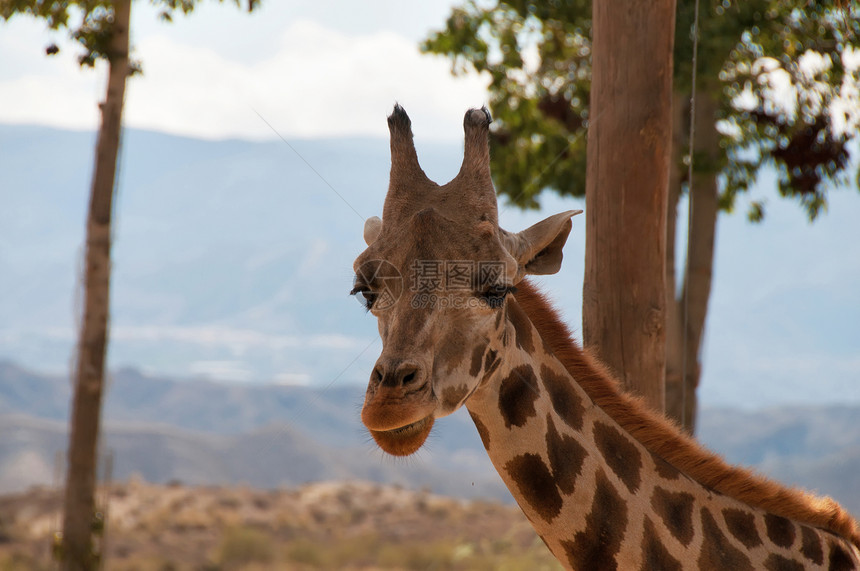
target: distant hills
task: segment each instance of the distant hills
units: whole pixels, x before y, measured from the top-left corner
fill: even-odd
[[[437,428],[425,448],[415,459],[399,460],[384,456],[372,443],[358,420],[363,389],[355,385],[324,390],[290,386],[224,384],[200,380],[178,381],[146,377],[128,369],[113,374],[105,405],[106,449],[113,451],[113,477],[121,480],[138,473],[148,481],[164,483],[175,479],[188,484],[243,484],[269,488],[313,481],[354,479],[401,484],[414,489],[425,487],[443,494],[465,497],[509,498],[506,490],[491,465],[469,417],[463,414],[453,415]],[[30,373],[8,363],[0,363],[0,492],[16,491],[34,484],[52,484],[56,454],[65,449],[70,388],[67,379]]]
[[[372,445],[358,419],[364,388],[354,384],[325,389],[290,386],[227,384],[201,380],[175,380],[152,377],[127,369],[113,373],[105,407],[106,449],[113,452],[113,478],[123,480],[135,473],[156,484],[179,480],[187,484],[243,484],[265,488],[324,480],[358,479],[398,485],[461,497],[510,500],[510,496],[489,461],[469,417],[461,412],[437,422],[427,446],[415,457],[400,461],[383,455]],[[831,495],[856,514],[860,513],[860,406],[778,407],[754,412],[729,409],[703,409],[700,421],[700,440],[732,462],[751,466],[781,481]],[[65,448],[70,383],[64,378],[33,373],[8,362],[0,362],[0,493],[53,482],[57,453]]]
[[[116,213],[109,361],[113,370],[130,367],[155,377],[204,378],[257,383],[340,387],[365,382],[380,349],[375,322],[349,296],[353,258],[364,248],[361,233],[364,217],[380,213],[389,170],[388,141],[381,139],[294,140],[289,142],[204,141],[130,129],[124,133]],[[749,225],[741,213],[720,218],[713,291],[705,345],[701,395],[704,406],[761,407],[777,404],[860,403],[860,297],[860,257],[856,253],[860,199],[856,188],[833,190],[830,211],[810,226],[799,207],[775,196],[773,177],[764,173],[753,189],[754,196],[767,202],[767,219],[762,225]],[[94,134],[30,126],[0,125],[0,356],[32,369],[60,374],[68,370],[77,323],[79,266],[94,141]],[[540,279],[575,330],[579,330],[583,261],[584,217],[576,218],[561,273]],[[418,130],[415,138],[421,160],[430,177],[443,182],[456,175],[461,159],[461,144],[426,143]],[[502,205],[501,220],[510,230],[523,228],[549,213],[583,206],[581,202],[548,195],[541,200],[545,212],[524,212]]]

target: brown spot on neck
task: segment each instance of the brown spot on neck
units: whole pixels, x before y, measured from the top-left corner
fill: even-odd
[[[585,410],[580,396],[572,385],[573,381],[569,378],[557,373],[545,365],[541,365],[540,374],[554,410],[567,425],[576,430],[581,430],[583,425],[583,415]]]
[[[542,519],[548,523],[559,515],[563,505],[563,501],[556,486],[555,480],[541,457],[531,453],[527,453],[515,457],[505,464],[505,470],[513,481],[523,499]]]
[[[670,554],[668,550],[661,542],[655,530],[654,525],[650,519],[646,517],[644,523],[644,529],[642,547],[642,563],[640,567],[640,571],[682,571],[682,564]]]
[[[652,453],[652,460],[653,458],[656,473],[662,478],[666,480],[677,480],[680,476],[680,471],[663,459],[657,456]]]
[[[615,557],[620,549],[626,530],[628,521],[626,505],[603,471],[599,469],[596,479],[595,491],[591,508],[586,518],[586,529],[576,533],[572,541],[565,540],[561,542],[571,568],[586,570],[597,569],[611,571],[619,569]]]
[[[832,539],[828,542],[830,549],[830,554],[828,560],[828,571],[856,571],[857,569],[853,558],[843,546],[834,539]]]
[[[661,519],[667,530],[682,544],[686,546],[692,541],[694,533],[693,520],[694,497],[688,492],[672,492],[656,486],[651,499],[651,505],[654,511]]]
[[[535,403],[540,393],[535,375],[531,366],[527,365],[521,365],[512,369],[511,373],[501,381],[499,388],[499,408],[507,429],[516,426],[521,427],[525,425],[528,419],[536,416]]]
[[[802,542],[801,553],[810,561],[818,565],[822,565],[824,558],[820,537],[818,532],[808,526],[800,525]]]
[[[786,518],[769,513],[765,515],[765,525],[767,534],[770,540],[777,546],[788,548],[794,543],[796,533],[794,524]]]
[[[755,516],[750,512],[732,508],[723,509],[723,515],[729,532],[739,541],[748,548],[752,548],[763,544],[755,524]]]
[[[515,332],[517,346],[529,354],[534,354],[535,347],[532,332],[532,325],[527,315],[516,302],[510,302],[506,304],[508,321],[513,325]]]
[[[701,515],[703,539],[698,563],[700,569],[711,570],[754,571],[753,567],[747,555],[733,546],[729,540],[724,536],[713,516],[707,508],[701,508]]]
[[[546,415],[547,430],[546,441],[549,461],[553,476],[559,489],[565,494],[569,495],[574,492],[576,480],[580,476],[583,463],[587,454],[585,448],[571,436],[560,434],[557,430],[550,414]]]
[[[595,422],[594,427],[594,442],[602,454],[606,463],[632,493],[636,492],[641,482],[642,459],[641,454],[631,439],[623,434],[614,426],[601,422]]]
[[[774,553],[771,553],[764,562],[764,567],[766,571],[804,571],[805,567],[799,562]]]

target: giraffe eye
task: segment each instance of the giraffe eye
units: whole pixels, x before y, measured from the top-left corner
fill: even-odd
[[[480,295],[480,298],[486,302],[491,309],[495,309],[499,308],[503,305],[505,297],[510,293],[516,293],[516,287],[499,284],[493,284]]]
[[[365,309],[369,311],[372,307],[378,296],[379,295],[366,286],[357,286],[350,291],[350,295],[354,296]]]

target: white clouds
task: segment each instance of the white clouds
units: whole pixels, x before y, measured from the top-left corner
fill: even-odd
[[[288,373],[286,372],[277,374],[274,379],[274,384],[292,386],[308,386],[312,379],[311,375],[304,373]]]
[[[228,360],[204,360],[192,362],[189,367],[187,373],[195,377],[216,380],[220,382],[249,383],[259,379],[255,379],[252,365],[242,361]],[[296,372],[282,372],[274,375],[271,383],[286,386],[310,386],[313,377],[308,373]]]
[[[350,37],[308,21],[299,21],[284,31],[278,53],[252,67],[247,101],[278,130],[296,136],[313,136],[370,134],[387,135],[387,126],[384,119],[395,100],[412,107],[415,125],[422,125],[423,135],[435,138],[459,137],[462,114],[467,107],[483,104],[486,98],[484,82],[477,78],[457,79],[451,77],[447,61],[420,54],[415,43],[388,31],[369,36]],[[449,129],[433,130],[440,125],[454,125],[453,136]],[[252,114],[252,121],[259,128],[261,121]]]
[[[215,325],[185,326],[142,326],[116,325],[111,328],[111,339],[123,342],[177,342],[209,347],[228,349],[234,354],[240,355],[257,348],[272,351],[279,351],[287,349],[299,349],[316,348],[330,350],[350,350],[363,347],[367,340],[336,334],[284,335],[273,335],[254,330]]]
[[[144,75],[129,81],[125,118],[128,126],[209,138],[271,138],[275,136],[256,111],[284,137],[316,137],[354,135],[386,135],[385,117],[395,100],[404,104],[421,130],[416,136],[449,140],[459,137],[463,110],[486,102],[485,81],[478,77],[452,78],[447,60],[420,54],[416,42],[387,30],[368,35],[347,35],[309,20],[298,20],[285,27],[271,52],[257,54],[249,64],[247,54],[231,59],[205,43],[187,44],[166,26],[152,34],[136,38],[135,56],[143,61]],[[68,45],[58,58],[46,59],[36,48],[20,57],[30,58],[13,73],[0,74],[0,122],[35,123],[77,128],[92,128],[97,124],[96,103],[101,96],[103,74],[80,70],[74,59],[75,47]],[[0,46],[4,51],[14,41],[39,46],[44,42],[30,28],[18,26]]]
[[[252,380],[252,373],[245,367],[243,363],[236,361],[197,361],[190,364],[189,371],[192,375],[205,378],[217,379],[222,381],[245,382]]]
[[[199,378],[214,380],[219,382],[240,383],[252,383],[259,380],[254,376],[253,365],[243,361],[229,360],[203,360],[191,362],[186,372],[182,370],[181,374]],[[299,372],[282,372],[275,375],[271,380],[272,384],[287,386],[309,386],[313,379],[310,374]],[[153,375],[157,375],[161,372],[152,372]]]
[[[38,23],[26,18],[18,18],[9,23],[0,24],[0,51],[3,55],[3,64],[0,68],[0,122],[46,124],[69,128],[92,129],[98,124],[97,103],[102,96],[99,92],[103,89],[104,78],[102,65],[95,69],[81,68],[77,61],[77,54],[81,51],[73,42],[45,33]],[[50,57],[45,57],[44,46],[54,41],[62,47],[60,54]]]
[[[280,351],[288,349],[318,349],[340,351],[349,351],[366,346],[367,339],[348,336],[336,333],[327,333],[300,335],[288,335],[270,334],[251,329],[231,327],[222,325],[112,325],[110,333],[111,339],[118,342],[147,343],[184,343],[197,346],[232,350],[236,354],[243,354],[253,349],[263,349],[269,351]],[[56,326],[22,330],[0,329],[0,339],[12,343],[28,337],[67,341],[74,341],[76,333],[72,328]]]

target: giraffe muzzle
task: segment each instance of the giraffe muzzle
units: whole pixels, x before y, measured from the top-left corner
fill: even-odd
[[[394,456],[407,456],[413,454],[422,446],[429,434],[434,423],[434,418],[432,414],[417,421],[395,429],[382,431],[370,430],[369,431],[374,440],[381,449]]]

